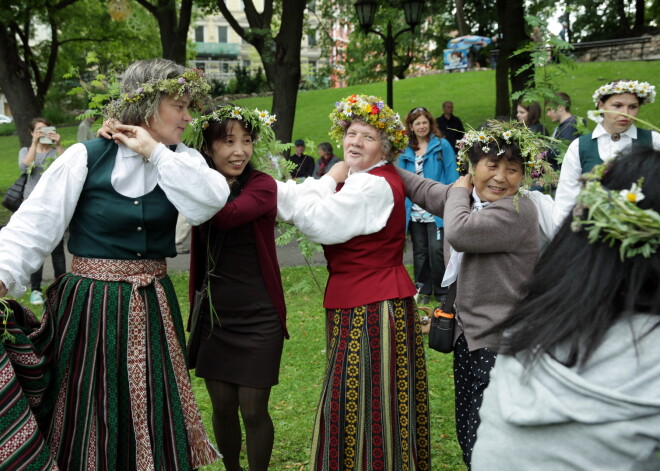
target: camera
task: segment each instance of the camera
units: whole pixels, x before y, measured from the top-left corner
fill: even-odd
[[[45,136],[40,138],[39,142],[43,144],[53,144],[53,140],[48,137],[47,136],[50,133],[54,133],[56,130],[56,128],[51,126],[45,126],[40,128],[40,129],[45,135]]]

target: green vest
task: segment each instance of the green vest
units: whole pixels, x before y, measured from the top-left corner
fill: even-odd
[[[579,137],[579,155],[582,171],[582,173],[586,173],[592,170],[593,167],[603,162],[599,154],[597,139],[592,139],[592,133],[590,133]],[[644,146],[648,147],[652,146],[652,131],[638,128],[637,131],[637,139],[633,139],[633,150],[637,147]]]
[[[158,259],[176,256],[174,240],[177,211],[158,184],[151,192],[140,197],[132,198],[121,195],[112,187],[111,178],[118,147],[112,140],[97,138],[83,143],[87,149],[88,159],[87,163],[88,173],[72,219],[69,226],[70,234],[68,248],[71,253],[78,256],[92,258],[123,259]]]

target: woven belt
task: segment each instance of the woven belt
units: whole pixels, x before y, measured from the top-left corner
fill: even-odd
[[[164,327],[166,339],[179,394],[182,404],[190,454],[191,466],[195,468],[213,463],[220,456],[209,440],[204,428],[193,393],[183,353],[178,340],[164,289],[160,281],[167,273],[167,265],[165,260],[124,260],[84,258],[73,256],[71,274],[102,281],[127,282],[132,285],[129,307],[127,366],[132,417],[136,441],[136,463],[138,471],[148,471],[155,470],[148,424],[146,357],[147,348],[146,341],[147,310],[143,299],[139,293],[139,289],[154,284]]]

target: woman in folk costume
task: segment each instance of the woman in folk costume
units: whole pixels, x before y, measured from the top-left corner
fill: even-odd
[[[404,127],[398,116],[377,97],[362,95],[353,95],[339,102],[330,116],[332,121],[331,137],[343,142],[344,162],[335,164],[326,175],[317,180],[278,182],[278,213],[280,218],[293,223],[313,241],[323,244],[329,275],[324,302],[327,326],[327,367],[316,417],[312,441],[311,470],[430,470],[428,391],[424,346],[414,300],[415,288],[403,264],[403,252],[405,237],[405,190],[393,164],[407,145]]]
[[[120,119],[112,140],[96,139],[73,145],[47,169],[31,195],[0,234],[0,294],[20,295],[31,272],[38,268],[69,226],[69,251],[73,254],[72,269],[49,288],[41,329],[32,340],[40,353],[52,355],[51,376],[40,405],[32,407],[51,453],[60,468],[70,470],[94,469],[189,470],[214,461],[218,455],[207,438],[193,395],[183,355],[184,333],[177,299],[167,272],[165,257],[175,256],[174,233],[178,210],[193,224],[201,224],[225,205],[230,190],[224,178],[208,167],[200,153],[181,144],[181,135],[191,120],[188,108],[199,105],[209,90],[200,73],[161,58],[133,63],[123,74],[120,98],[109,106],[106,117]]]
[[[646,82],[619,80],[601,86],[594,92],[593,99],[598,111],[588,113],[597,115],[598,124],[592,133],[579,137],[570,144],[562,163],[553,212],[553,221],[556,228],[560,226],[574,204],[580,189],[579,179],[582,174],[590,171],[595,165],[606,162],[625,151],[629,151],[633,146],[650,147],[660,151],[660,136],[658,132],[637,128],[633,122],[643,104],[654,102],[656,94],[655,87]]]

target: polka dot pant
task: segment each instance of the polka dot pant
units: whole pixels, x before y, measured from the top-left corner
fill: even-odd
[[[463,453],[464,463],[470,468],[471,455],[476,439],[477,428],[480,422],[479,413],[483,398],[483,393],[488,385],[490,372],[495,363],[496,353],[487,348],[478,349],[470,352],[465,338],[462,334],[455,343],[454,357],[455,410],[457,437]]]

